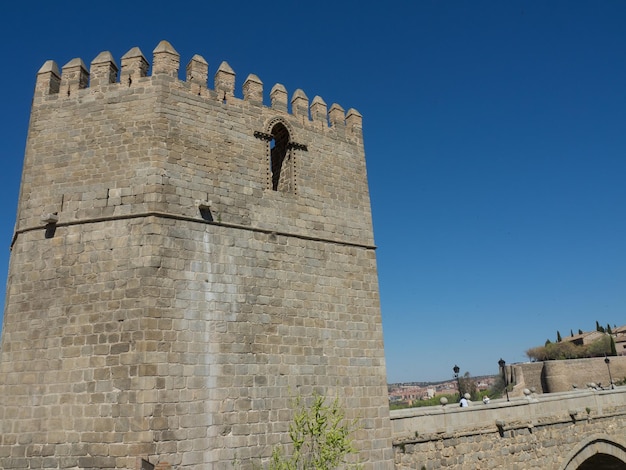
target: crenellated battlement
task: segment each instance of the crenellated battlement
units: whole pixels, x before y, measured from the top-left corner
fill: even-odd
[[[168,76],[178,80],[180,64],[180,55],[168,41],[162,40],[154,50],[151,71],[149,76],[150,64],[138,47],[131,48],[121,59],[121,71],[110,52],[106,51],[100,53],[92,60],[89,70],[81,58],[74,58],[62,67],[60,72],[57,64],[52,60],[47,60],[38,72],[35,90],[35,99],[51,95],[58,95],[68,98],[77,96],[79,90],[101,91],[106,87],[113,85],[128,87],[137,86],[146,77]],[[187,64],[185,79],[191,93],[228,104],[244,101],[256,106],[263,106],[263,82],[255,74],[249,74],[242,86],[242,99],[236,97],[235,72],[226,61],[222,62],[215,73],[212,90],[208,87],[209,71],[209,64],[202,56],[195,54]],[[307,123],[336,128],[345,127],[348,132],[359,136],[362,131],[362,115],[356,110],[351,108],[346,113],[340,105],[335,103],[328,108],[324,100],[319,96],[315,96],[311,102],[302,89],[295,90],[289,101],[287,89],[278,82],[271,89],[269,96],[271,109],[292,115]]]

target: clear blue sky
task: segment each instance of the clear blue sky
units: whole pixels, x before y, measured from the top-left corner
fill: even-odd
[[[594,329],[596,319],[603,325],[626,324],[626,1],[469,1],[434,0],[378,2],[318,0],[314,2],[260,1],[205,2],[43,2],[4,2],[0,10],[0,51],[3,57],[1,115],[0,237],[0,285],[4,288],[31,100],[37,69],[50,58],[61,66],[78,56],[88,64],[103,50],[110,50],[117,62],[131,48],[138,45],[150,61],[157,42],[166,38],[180,53],[183,67],[195,53],[209,61],[211,78],[223,59],[236,71],[238,87],[250,72],[260,76],[267,92],[278,81],[291,92],[301,87],[311,99],[316,95],[362,112],[373,211],[389,382],[451,378],[454,363],[474,375],[495,373],[500,356],[509,362],[525,361],[525,349],[571,331]]]

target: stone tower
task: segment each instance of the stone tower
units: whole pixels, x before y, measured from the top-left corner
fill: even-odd
[[[137,47],[122,56],[120,70],[109,52],[102,52],[87,66],[77,57],[60,69],[50,60],[37,73],[9,271],[0,366],[0,467],[4,469],[233,469],[265,464],[277,442],[286,442],[293,398],[317,393],[339,398],[349,417],[358,418],[361,428],[355,436],[360,459],[368,469],[392,469],[391,440],[377,274],[360,114],[315,97],[311,102],[300,89],[290,99],[280,83],[270,90],[270,107],[263,104],[263,83],[254,74],[247,77],[237,98],[234,72],[225,61],[216,71],[213,89],[207,86],[209,65],[197,54],[187,64],[185,81],[179,78],[179,53],[165,40],[153,51],[152,67]]]

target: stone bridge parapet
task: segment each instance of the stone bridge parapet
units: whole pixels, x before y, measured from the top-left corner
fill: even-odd
[[[473,403],[469,408],[460,408],[457,404],[392,411],[391,418],[396,469],[416,469],[421,470],[444,469],[533,469],[538,468],[563,470],[610,469],[626,468],[626,439],[622,430],[626,427],[626,386],[612,390],[583,390],[553,394],[533,395],[523,398],[492,400],[489,404]]]

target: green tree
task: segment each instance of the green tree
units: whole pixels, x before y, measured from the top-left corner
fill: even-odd
[[[606,354],[610,354],[610,339],[613,338],[609,335],[604,335],[604,336],[594,341],[590,344],[586,346],[586,357],[600,357]]]
[[[537,361],[542,361],[547,360],[546,353],[546,347],[548,346],[539,346],[537,347],[531,348],[527,350],[526,349],[526,354],[529,359],[534,362]]]
[[[609,334],[612,335],[612,331],[610,326],[611,325],[607,324],[606,330],[606,334],[607,333]]]
[[[574,335],[572,328],[570,331],[570,337],[573,337]]]
[[[560,331],[557,330],[557,341],[559,344],[562,340],[562,338],[560,332]]]
[[[469,392],[471,400],[477,400],[481,398],[478,392],[478,388],[475,380],[471,376],[470,372],[466,372],[463,377],[459,377],[459,388],[460,396],[462,396]]]
[[[495,380],[492,385],[487,392],[487,396],[493,399],[499,398],[503,396],[504,392],[507,387],[506,387],[504,379],[502,376],[498,376]]]
[[[278,446],[274,448],[269,466],[270,470],[330,470],[340,467],[345,468],[349,467],[358,468],[358,464],[349,465],[347,459],[348,455],[357,453],[350,435],[358,429],[357,420],[349,421],[345,419],[345,414],[339,403],[338,398],[327,404],[325,397],[315,394],[312,399],[312,404],[308,408],[303,402],[302,397],[298,396],[295,401],[295,407],[293,419],[289,427],[289,436],[292,444],[291,449],[291,454],[287,455],[282,447]]]
[[[549,360],[553,360],[574,359],[584,356],[584,349],[581,348],[570,342],[563,342],[559,343],[556,343],[549,345],[546,347],[548,358]]]
[[[584,332],[580,329],[577,331],[579,332],[577,333],[582,335],[583,333]]]
[[[566,341],[567,342],[555,343],[549,343],[542,347],[538,347],[532,348],[526,351],[526,355],[533,361],[559,360],[566,359],[573,359],[582,357],[586,357],[587,352],[585,348]]]
[[[611,335],[605,334],[600,338],[587,345],[577,345],[568,341],[557,343],[546,342],[545,346],[534,347],[527,350],[526,354],[531,361],[536,361],[557,360],[583,358],[598,357],[604,356],[605,354],[616,355],[617,353],[613,337]]]

